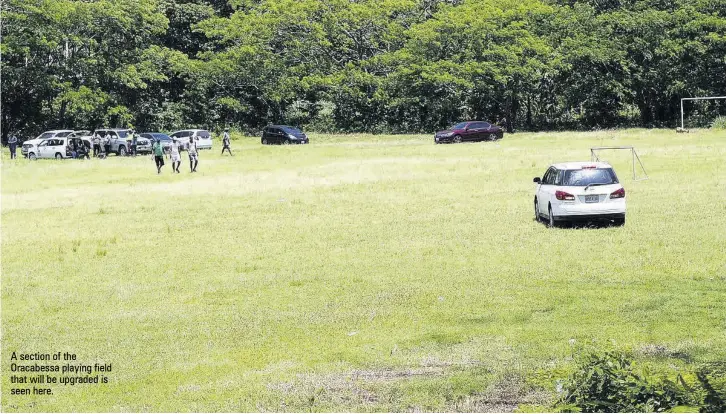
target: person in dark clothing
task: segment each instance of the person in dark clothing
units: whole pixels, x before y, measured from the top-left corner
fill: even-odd
[[[157,174],[160,174],[161,169],[164,165],[164,151],[160,139],[157,139],[155,143],[154,143],[152,147],[152,151],[154,155],[155,162],[157,169]]]
[[[222,155],[224,154],[225,148],[229,153],[231,157],[232,155],[230,147],[230,140],[229,129],[225,127],[225,131],[224,133],[222,143],[223,141],[223,148],[221,154]]]
[[[90,159],[89,152],[89,148],[85,144],[84,140],[80,140],[77,145],[77,150],[76,148],[77,154],[77,158],[81,159],[85,158]]]
[[[133,156],[136,156],[137,154],[137,135],[135,130],[132,130],[131,133],[131,152]]]
[[[77,142],[75,139],[71,139],[69,143],[68,142],[68,146],[71,151],[71,157],[74,159],[78,158],[78,147]]]
[[[8,145],[11,159],[15,159],[16,157],[16,152],[18,141],[17,137],[15,135],[11,135],[8,140]]]

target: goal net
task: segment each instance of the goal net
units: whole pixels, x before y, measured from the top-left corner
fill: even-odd
[[[599,147],[593,147],[590,149],[591,153],[591,159],[593,162],[602,161],[609,162],[601,157],[601,153],[606,152],[618,152],[622,153],[625,152],[630,160],[632,175],[632,179],[635,181],[645,180],[649,178],[646,172],[643,164],[634,147],[632,146],[603,146]]]

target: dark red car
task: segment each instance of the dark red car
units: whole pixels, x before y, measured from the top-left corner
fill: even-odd
[[[503,137],[504,131],[501,127],[482,121],[469,121],[459,123],[447,130],[437,132],[435,135],[435,144],[446,142],[453,142],[457,143],[465,141],[472,141],[497,140]]]

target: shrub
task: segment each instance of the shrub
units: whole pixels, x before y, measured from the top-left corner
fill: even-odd
[[[712,129],[722,130],[726,129],[726,117],[724,116],[720,116],[718,117],[712,121],[711,126]]]
[[[673,377],[652,374],[645,366],[640,366],[633,361],[629,355],[616,351],[586,353],[577,356],[577,368],[565,383],[563,389],[564,394],[554,407],[559,412],[654,412],[677,411],[702,412],[722,412],[726,407],[726,396],[724,376],[726,370],[723,365],[712,364],[700,367],[693,373],[685,376],[695,378],[690,386],[681,374],[677,374]]]

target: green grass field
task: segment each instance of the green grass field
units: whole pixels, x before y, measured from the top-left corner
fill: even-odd
[[[517,133],[497,142],[434,146],[430,136],[312,136],[309,146],[261,146],[257,137],[233,141],[234,157],[220,157],[217,150],[201,153],[199,172],[191,175],[184,159],[182,174],[172,175],[169,163],[158,177],[150,157],[81,161],[9,161],[6,148],[2,155],[2,410],[7,411],[506,411],[552,402],[556,382],[572,368],[572,350],[581,345],[627,349],[652,366],[678,370],[702,362],[726,359],[726,133],[703,131],[684,135],[664,130],[628,130],[584,133]],[[533,176],[540,176],[551,162],[588,160],[591,145],[635,145],[651,179],[632,181],[629,153],[602,153],[615,167],[627,191],[628,223],[624,228],[549,229],[533,220]],[[52,397],[9,396],[9,356],[11,352],[75,352],[81,361],[113,363],[108,385],[55,386]]]

